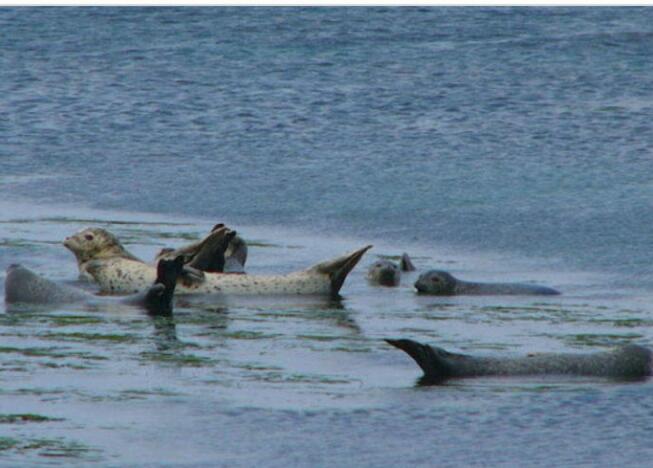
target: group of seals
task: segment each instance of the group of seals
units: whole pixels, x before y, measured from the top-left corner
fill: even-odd
[[[555,353],[544,353],[511,358],[481,357],[452,353],[440,348],[419,343],[409,339],[385,339],[387,343],[404,351],[413,358],[423,371],[423,375],[419,381],[420,385],[432,385],[441,384],[450,379],[489,376],[504,376],[566,375],[603,377],[628,380],[645,378],[652,374],[653,354],[649,349],[636,345],[622,345],[612,351],[587,354]],[[544,286],[519,283],[485,283],[465,281],[456,278],[448,272],[439,270],[429,270],[420,275],[414,285],[418,293],[443,296],[460,295],[559,295],[560,291]],[[370,282],[384,286],[397,286],[400,281],[400,266],[388,260],[380,260],[369,266],[368,277]],[[402,260],[407,258],[405,253]]]
[[[320,263],[306,270],[283,275],[242,275],[247,257],[247,243],[234,231],[218,223],[204,239],[177,249],[164,249],[157,255],[156,266],[149,265],[129,252],[111,232],[101,228],[87,228],[65,239],[64,244],[76,257],[81,277],[93,279],[104,293],[131,294],[120,297],[98,296],[79,288],[53,282],[20,265],[13,264],[8,268],[5,283],[5,299],[6,303],[57,304],[94,304],[110,301],[141,305],[151,314],[171,314],[174,291],[184,294],[205,293],[251,294],[337,294],[349,273],[371,246],[367,246],[333,260]],[[478,357],[453,353],[408,339],[386,339],[387,343],[404,351],[415,360],[424,373],[419,384],[440,384],[455,378],[490,376],[571,375],[606,377],[618,379],[639,379],[652,375],[653,352],[636,344],[621,346],[612,351],[589,354],[544,353],[515,358]],[[560,294],[556,290],[546,287],[516,283],[480,283],[461,281],[444,271],[430,270],[420,276],[414,285],[419,292],[440,295],[467,294],[539,294],[543,295]],[[399,265],[387,260],[376,261],[367,272],[370,281],[387,286],[399,285],[401,271],[412,271],[416,268],[405,253]]]
[[[200,241],[175,249],[163,249],[157,256],[155,265],[149,265],[128,251],[120,242],[116,236],[105,229],[94,227],[87,228],[65,239],[63,244],[75,255],[81,279],[91,279],[97,284],[102,294],[132,294],[118,300],[129,303],[142,304],[149,310],[157,308],[162,313],[169,313],[172,309],[172,296],[176,289],[178,294],[218,293],[258,295],[322,295],[337,296],[347,276],[371,246],[366,246],[346,255],[320,263],[308,269],[284,275],[244,275],[244,266],[247,259],[247,244],[236,232],[219,223]],[[19,302],[45,304],[93,303],[112,299],[94,295],[80,288],[59,284],[41,277],[24,267],[17,265],[8,267],[5,285],[5,302],[10,303]]]
[[[566,375],[610,378],[624,380],[642,379],[652,374],[653,353],[647,348],[637,345],[622,345],[611,351],[587,354],[573,353],[544,353],[512,358],[479,357],[448,352],[441,348],[406,339],[385,339],[389,344],[404,351],[415,360],[424,373],[419,384],[428,385],[440,384],[450,379],[490,376],[509,376]]]

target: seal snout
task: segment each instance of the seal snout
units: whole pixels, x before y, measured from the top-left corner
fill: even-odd
[[[73,236],[69,236],[64,239],[63,244],[65,247],[72,250],[72,249],[74,245],[74,241]]]
[[[428,291],[428,289],[426,285],[419,279],[414,283],[414,286],[416,289],[418,293],[424,293]]]

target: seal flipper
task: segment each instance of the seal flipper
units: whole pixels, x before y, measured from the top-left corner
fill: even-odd
[[[407,339],[384,339],[387,343],[405,352],[417,362],[424,374],[419,380],[419,385],[434,385],[443,383],[447,378],[451,376],[451,367],[431,346],[419,343],[415,341]]]
[[[229,230],[223,227],[212,232],[202,244],[200,248],[189,263],[188,266],[200,271],[216,273],[223,273],[225,264],[225,253],[232,239],[236,236],[237,232]]]
[[[149,313],[153,315],[170,315],[172,312],[172,301],[177,282],[177,279],[183,270],[184,264],[183,256],[179,256],[172,260],[164,259],[160,260],[157,265],[157,277],[153,285],[147,292],[145,296],[145,306]]]
[[[337,296],[347,276],[359,261],[365,252],[372,248],[372,244],[348,254],[337,258],[333,260],[322,262],[306,270],[328,275],[331,283],[331,295]]]
[[[407,253],[403,253],[400,260],[400,270],[406,272],[415,271],[416,269]]]

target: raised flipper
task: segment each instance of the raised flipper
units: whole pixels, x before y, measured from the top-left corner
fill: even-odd
[[[415,271],[416,269],[407,253],[403,253],[400,260],[400,270],[406,272]]]
[[[170,315],[172,312],[172,301],[178,278],[183,271],[184,263],[183,256],[179,256],[174,259],[161,259],[157,265],[157,277],[152,287],[146,292],[144,303],[146,308],[150,314],[157,315]]]
[[[329,275],[330,281],[331,295],[337,295],[341,288],[347,276],[356,265],[364,254],[366,252],[373,246],[369,245],[351,253],[330,261],[323,262],[312,267],[307,271],[312,272],[316,272]]]
[[[200,240],[176,249],[164,248],[158,253],[155,260],[175,258],[180,255],[184,257],[184,262],[187,266],[184,273],[184,278],[191,282],[203,280],[202,271],[206,272],[221,273],[225,271],[244,273],[244,265],[247,255],[247,247],[245,241],[234,233],[222,248],[224,236],[232,231],[221,223],[214,226],[209,234]]]
[[[223,227],[212,232],[204,241],[193,258],[187,265],[198,270],[207,272],[220,273],[224,272],[225,260],[225,252],[232,239],[236,236],[237,232]]]
[[[451,367],[446,361],[445,357],[439,354],[446,354],[446,351],[438,349],[434,350],[431,346],[419,343],[415,341],[407,339],[384,339],[387,343],[405,352],[416,361],[425,374],[420,378],[419,383],[425,385],[431,385],[441,383],[451,376]]]

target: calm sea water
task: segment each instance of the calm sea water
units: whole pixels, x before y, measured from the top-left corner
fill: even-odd
[[[60,243],[66,235],[91,224],[111,229],[137,254],[148,259],[163,245],[179,245],[206,232],[217,220],[229,223],[251,242],[249,273],[293,271],[371,242],[376,245],[344,285],[341,302],[301,299],[178,301],[174,320],[152,320],[135,308],[1,309],[0,319],[0,465],[100,462],[105,465],[352,466],[387,465],[649,465],[653,424],[652,384],[619,384],[590,380],[477,380],[433,388],[415,387],[419,369],[405,356],[383,344],[382,337],[408,337],[468,353],[513,355],[534,351],[597,351],[623,341],[653,345],[653,126],[653,8],[1,8],[0,27],[0,271],[18,261],[53,279],[75,280],[76,264]],[[564,291],[557,299],[415,297],[408,274],[398,289],[375,289],[364,281],[365,268],[379,255],[397,255],[410,252],[420,270],[439,267],[469,279],[535,281]]]

